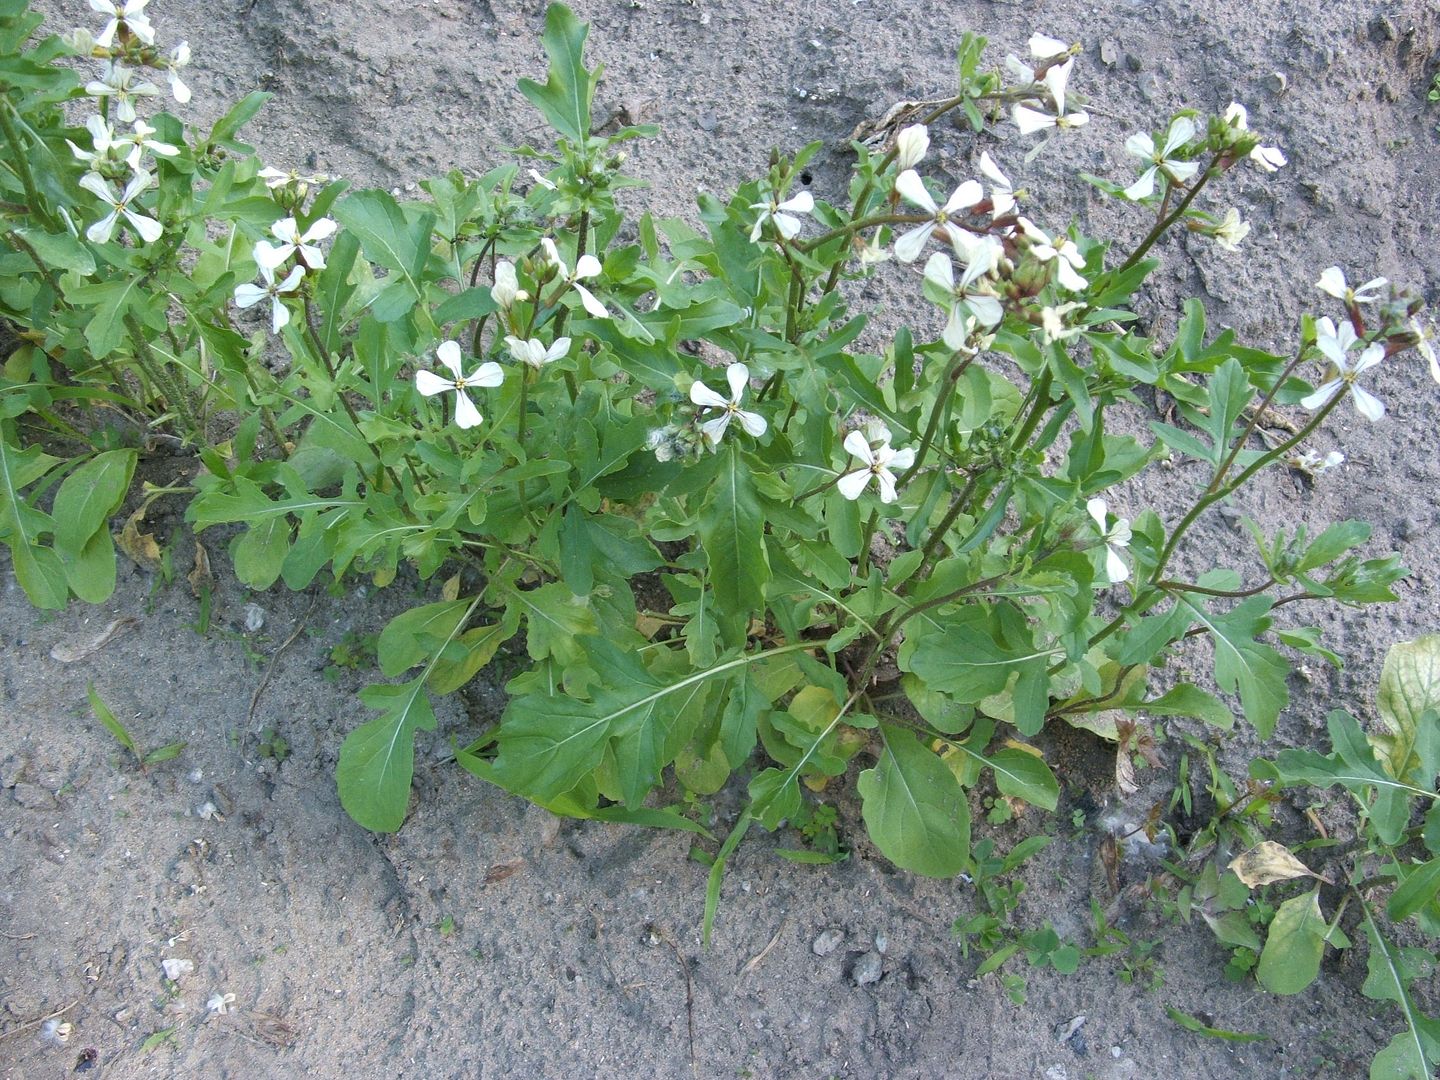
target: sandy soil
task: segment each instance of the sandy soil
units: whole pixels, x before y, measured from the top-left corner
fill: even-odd
[[[415,591],[248,595],[224,571],[213,627],[202,638],[184,576],[193,546],[175,506],[155,523],[183,575],[170,587],[130,568],[110,604],[45,617],[29,609],[6,566],[0,609],[0,1075],[17,1080],[70,1074],[92,1048],[106,1077],[483,1077],[488,1076],[1045,1077],[1360,1076],[1393,1030],[1393,1017],[1362,996],[1363,951],[1330,956],[1316,985],[1291,1000],[1221,980],[1224,953],[1204,929],[1176,927],[1133,905],[1118,904],[1119,926],[1156,946],[1160,988],[1121,983],[1117,961],[1091,961],[1069,978],[1011,963],[1028,981],[1028,1004],[1014,1006],[995,975],[976,980],[949,927],[976,909],[971,887],[899,875],[867,845],[853,806],[842,804],[842,831],[855,856],[834,868],[797,866],[772,854],[795,837],[757,838],[734,858],[712,947],[698,943],[705,873],[683,837],[557,820],[474,781],[444,760],[448,747],[504,701],[489,684],[439,704],[440,730],[420,743],[412,816],[396,837],[366,835],[340,811],[331,776],[341,739],[362,718],[353,694],[370,674],[333,664],[333,647],[379,629]],[[1065,178],[1077,169],[1127,177],[1123,139],[1185,104],[1213,111],[1238,98],[1291,158],[1278,176],[1243,175],[1227,193],[1255,227],[1240,257],[1181,239],[1167,243],[1144,312],[1158,329],[1173,324],[1178,298],[1200,289],[1214,316],[1266,347],[1289,348],[1299,312],[1320,307],[1312,282],[1332,262],[1363,278],[1380,272],[1439,301],[1440,137],[1424,95],[1440,46],[1440,13],[1428,5],[1235,0],[920,4],[875,0],[576,0],[607,73],[599,106],[662,125],[662,137],[636,148],[634,170],[655,185],[630,197],[631,207],[690,217],[697,190],[723,191],[763,168],[768,147],[824,139],[812,185],[832,197],[844,182],[849,131],[900,98],[942,96],[951,84],[954,41],[970,28],[1013,50],[1035,29],[1086,44],[1074,88],[1094,98],[1090,128],[1027,165],[1013,129],[980,140],[954,127],[934,131],[940,171],[960,180],[985,148],[1034,192],[1038,216],[1135,239],[1141,222]],[[276,97],[249,132],[273,165],[314,168],[398,189],[452,165],[476,172],[542,132],[512,83],[541,72],[542,0],[222,0],[153,0],[150,11],[163,42],[190,39],[197,121],[257,85]],[[1435,387],[1416,361],[1381,368],[1374,388],[1391,413],[1376,427],[1342,409],[1327,435],[1350,462],[1314,488],[1278,472],[1240,500],[1239,510],[1269,524],[1364,518],[1377,524],[1371,551],[1401,550],[1414,572],[1387,609],[1309,613],[1349,663],[1293,682],[1294,703],[1266,751],[1315,742],[1326,709],[1343,703],[1365,717],[1387,645],[1440,627]],[[1040,827],[1060,838],[1029,867],[1018,921],[1088,943],[1089,902],[1112,903],[1097,857],[1100,818],[1139,813],[1166,788],[1157,775],[1133,805],[1120,805],[1095,761],[1061,759],[1062,812],[992,830],[1002,847]],[[185,739],[179,759],[139,773],[90,715],[84,693],[90,681],[147,747]],[[899,271],[865,286],[879,341],[895,312],[932,320]],[[1238,563],[1247,544],[1219,514],[1197,534],[1196,556]],[[1269,1040],[1238,1046],[1183,1032],[1166,1018],[1165,1005]],[[1175,511],[1180,486],[1160,475],[1123,494],[1124,511]],[[119,616],[137,622],[92,656],[66,665],[50,650],[86,641]],[[82,3],[44,0],[59,29],[94,21]],[[64,1008],[68,1043],[42,1042],[30,1021]],[[282,764],[260,753],[263,731],[281,732],[291,751]],[[1236,776],[1259,746],[1242,734],[1225,752]],[[170,957],[194,964],[168,991],[161,964]],[[214,992],[236,995],[229,1013],[206,1017]],[[246,630],[246,604],[262,608],[264,625]],[[1125,882],[1141,880],[1154,864],[1125,865]]]

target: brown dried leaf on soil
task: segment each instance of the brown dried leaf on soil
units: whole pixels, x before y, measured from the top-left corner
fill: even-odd
[[[1248,887],[1252,888],[1305,876],[1314,877],[1318,880],[1325,880],[1312,871],[1281,844],[1271,841],[1265,841],[1233,859],[1228,867]]]

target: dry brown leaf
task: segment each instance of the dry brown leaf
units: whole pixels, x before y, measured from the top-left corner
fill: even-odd
[[[121,532],[114,537],[118,547],[137,564],[150,569],[158,568],[161,560],[161,551],[153,535],[140,531],[140,524],[144,519],[145,506],[143,506],[129,516]]]
[[[124,616],[113,620],[95,636],[87,640],[74,644],[56,644],[50,651],[51,658],[63,663],[73,663],[88,657],[139,623],[134,617]]]
[[[207,551],[200,542],[196,540],[195,549],[194,568],[187,578],[194,596],[198,599],[208,589],[213,589],[215,582],[211,569]]]
[[[669,625],[670,621],[641,613],[636,616],[635,626],[637,630],[648,640],[654,640],[655,636],[664,628]]]
[[[1264,841],[1233,859],[1228,866],[1245,885],[1252,888],[1305,876],[1319,878],[1284,846],[1272,841]]]
[[[517,859],[508,862],[493,864],[487,870],[484,876],[484,884],[492,884],[502,881],[512,876],[525,866],[524,859]]]
[[[1123,743],[1116,748],[1115,771],[1117,787],[1126,795],[1133,794],[1137,791],[1139,786],[1136,777],[1136,770],[1128,747]]]

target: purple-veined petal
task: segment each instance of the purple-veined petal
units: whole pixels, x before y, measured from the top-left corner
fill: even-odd
[[[118,218],[118,210],[112,209],[110,213],[89,227],[86,231],[87,238],[92,242],[101,244],[109,242],[113,234]]]
[[[277,334],[290,322],[290,313],[288,309],[278,296],[272,296],[272,331]]]
[[[729,424],[731,416],[728,410],[700,425],[700,430],[708,441],[713,445],[718,444]]]

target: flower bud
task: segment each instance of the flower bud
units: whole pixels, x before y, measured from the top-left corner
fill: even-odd
[[[91,31],[85,28],[76,28],[60,37],[65,46],[78,55],[87,56],[92,55],[96,46],[95,39]]]
[[[913,168],[924,158],[929,146],[928,130],[922,123],[907,127],[898,133],[896,140],[897,166],[902,171]]]

